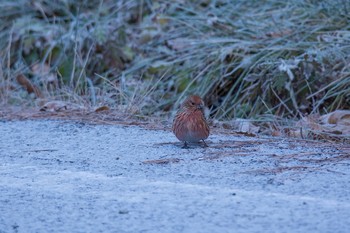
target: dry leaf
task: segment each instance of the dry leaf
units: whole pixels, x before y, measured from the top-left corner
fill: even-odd
[[[24,88],[25,88],[28,93],[35,93],[36,97],[38,97],[42,98],[43,96],[41,92],[38,87],[37,87],[33,84],[32,83],[27,77],[22,74],[19,74],[16,78],[17,82]]]
[[[350,110],[337,110],[335,111],[320,117],[320,121],[323,125],[323,130],[330,133],[337,134],[350,135]]]
[[[271,135],[277,137],[282,136],[282,133],[280,131],[274,130],[271,132]]]
[[[240,119],[236,119],[234,123],[236,127],[238,132],[248,133],[252,135],[256,135],[258,132],[260,128],[261,127],[256,126],[249,121],[248,120]]]
[[[336,139],[340,139],[340,136],[350,135],[350,110],[338,110],[322,116],[316,115],[312,115],[303,118],[296,124],[299,128],[291,132],[290,136],[301,137],[307,136],[311,136],[316,139],[318,138],[335,140]]]
[[[320,119],[323,124],[338,124],[349,125],[350,127],[350,110],[337,110],[333,112],[332,112],[321,117]]]
[[[248,120],[242,119],[235,119],[237,120],[227,121],[221,121],[213,120],[213,125],[219,127],[221,127],[225,129],[229,129],[237,131],[238,133],[242,133],[248,136],[256,136],[260,129],[260,127],[253,124]]]
[[[61,101],[51,101],[44,104],[44,106],[40,108],[40,111],[59,112],[57,111],[67,110],[67,106],[65,102]]]
[[[111,109],[107,106],[102,106],[97,108],[93,111],[97,112],[108,111]]]
[[[84,110],[85,108],[79,105],[62,101],[50,101],[43,105],[40,109],[40,111],[58,112],[68,110]]]

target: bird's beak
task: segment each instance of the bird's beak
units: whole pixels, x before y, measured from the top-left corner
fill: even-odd
[[[197,105],[197,109],[202,110],[203,110],[204,106],[202,104],[198,104],[200,105]]]

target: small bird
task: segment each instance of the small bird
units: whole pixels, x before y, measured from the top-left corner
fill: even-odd
[[[207,146],[204,140],[208,138],[210,130],[205,117],[204,112],[204,101],[197,95],[190,96],[183,102],[174,119],[172,128],[173,132],[178,139],[184,143],[183,148],[188,148],[187,142],[196,142],[203,141],[205,146]]]

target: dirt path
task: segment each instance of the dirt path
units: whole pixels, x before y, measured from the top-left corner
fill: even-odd
[[[0,121],[0,233],[6,232],[344,232],[348,232],[350,224],[350,145],[328,144],[278,138],[261,138],[227,135],[211,135],[208,141],[209,149],[192,144],[192,149],[182,149],[174,136],[168,131],[150,130],[132,126],[121,126],[91,125],[71,122],[38,120],[34,121]]]

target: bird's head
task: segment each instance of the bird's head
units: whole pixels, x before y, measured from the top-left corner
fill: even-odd
[[[204,101],[197,95],[191,95],[184,101],[182,106],[187,109],[196,110],[198,109],[199,110],[203,111],[204,109]]]

